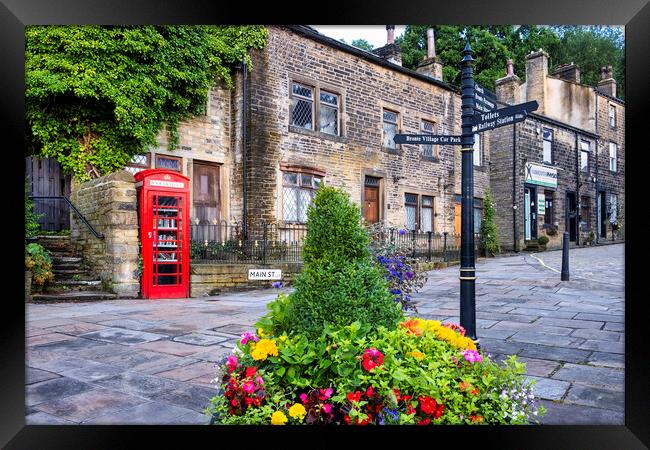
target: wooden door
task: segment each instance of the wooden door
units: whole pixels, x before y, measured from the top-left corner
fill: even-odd
[[[193,164],[193,196],[194,218],[198,218],[201,224],[217,223],[220,219],[219,166],[214,164],[198,162],[196,160]]]
[[[369,223],[374,223],[379,221],[379,198],[378,200],[379,188],[376,186],[364,186],[364,216],[365,220]]]
[[[71,189],[71,175],[64,175],[60,166],[56,160],[47,158],[25,157],[25,173],[27,180],[29,193],[33,196],[62,196],[69,197]],[[56,231],[70,229],[70,212],[68,204],[60,199],[36,199],[33,201],[34,207],[34,212],[40,215],[38,220],[41,230]]]

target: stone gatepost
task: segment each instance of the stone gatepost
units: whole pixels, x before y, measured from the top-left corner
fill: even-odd
[[[70,239],[76,250],[95,273],[101,277],[103,288],[125,298],[134,298],[139,296],[140,284],[138,272],[139,248],[137,200],[134,177],[129,172],[120,171],[74,186],[70,197],[71,201],[98,233],[103,233],[104,239],[96,238],[74,212],[71,213],[71,230]]]

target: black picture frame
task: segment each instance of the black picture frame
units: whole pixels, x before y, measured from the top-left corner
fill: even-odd
[[[326,23],[330,24],[441,23],[621,24],[626,26],[626,143],[634,150],[627,153],[626,194],[630,207],[626,209],[626,305],[625,426],[442,427],[434,429],[403,429],[353,430],[338,428],[334,430],[256,427],[253,434],[248,427],[173,427],[25,426],[24,305],[21,300],[22,270],[18,262],[5,266],[4,287],[10,286],[13,295],[4,294],[3,325],[0,329],[2,363],[0,444],[5,448],[132,448],[152,447],[170,448],[175,437],[183,439],[183,448],[204,445],[249,447],[256,446],[347,447],[351,438],[367,443],[387,442],[388,437],[411,446],[410,438],[430,447],[448,445],[483,448],[620,448],[630,449],[650,446],[649,365],[650,357],[643,310],[647,295],[640,282],[644,277],[644,264],[633,259],[644,257],[642,245],[635,245],[633,240],[645,237],[640,227],[643,208],[634,208],[643,190],[633,188],[633,179],[640,185],[645,175],[648,147],[639,140],[648,102],[647,69],[650,11],[647,0],[595,0],[588,2],[569,0],[550,0],[531,2],[509,0],[446,2],[346,2],[338,7],[308,9],[304,4],[290,6],[269,2],[256,5],[211,2],[204,0],[167,1],[143,0],[136,1],[64,0],[55,2],[44,0],[0,0],[0,109],[2,116],[4,156],[8,159],[3,173],[10,203],[14,205],[5,217],[4,235],[22,236],[22,201],[19,195],[24,181],[24,26],[34,24],[79,24]],[[8,239],[13,261],[19,262],[23,248],[19,238]],[[331,443],[316,436],[321,433],[334,438]],[[206,438],[208,443],[196,443],[197,438]]]

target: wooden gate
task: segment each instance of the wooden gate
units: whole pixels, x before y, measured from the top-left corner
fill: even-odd
[[[25,157],[25,172],[30,196],[70,196],[71,176],[63,174],[60,166],[56,160],[45,158],[30,157]],[[66,202],[60,199],[34,199],[34,212],[42,215],[39,220],[41,230],[58,231],[70,228],[70,214],[69,207]]]

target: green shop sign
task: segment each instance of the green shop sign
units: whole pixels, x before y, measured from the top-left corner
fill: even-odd
[[[557,187],[557,169],[538,164],[530,163],[526,163],[525,168],[525,183],[538,185],[555,188]]]

